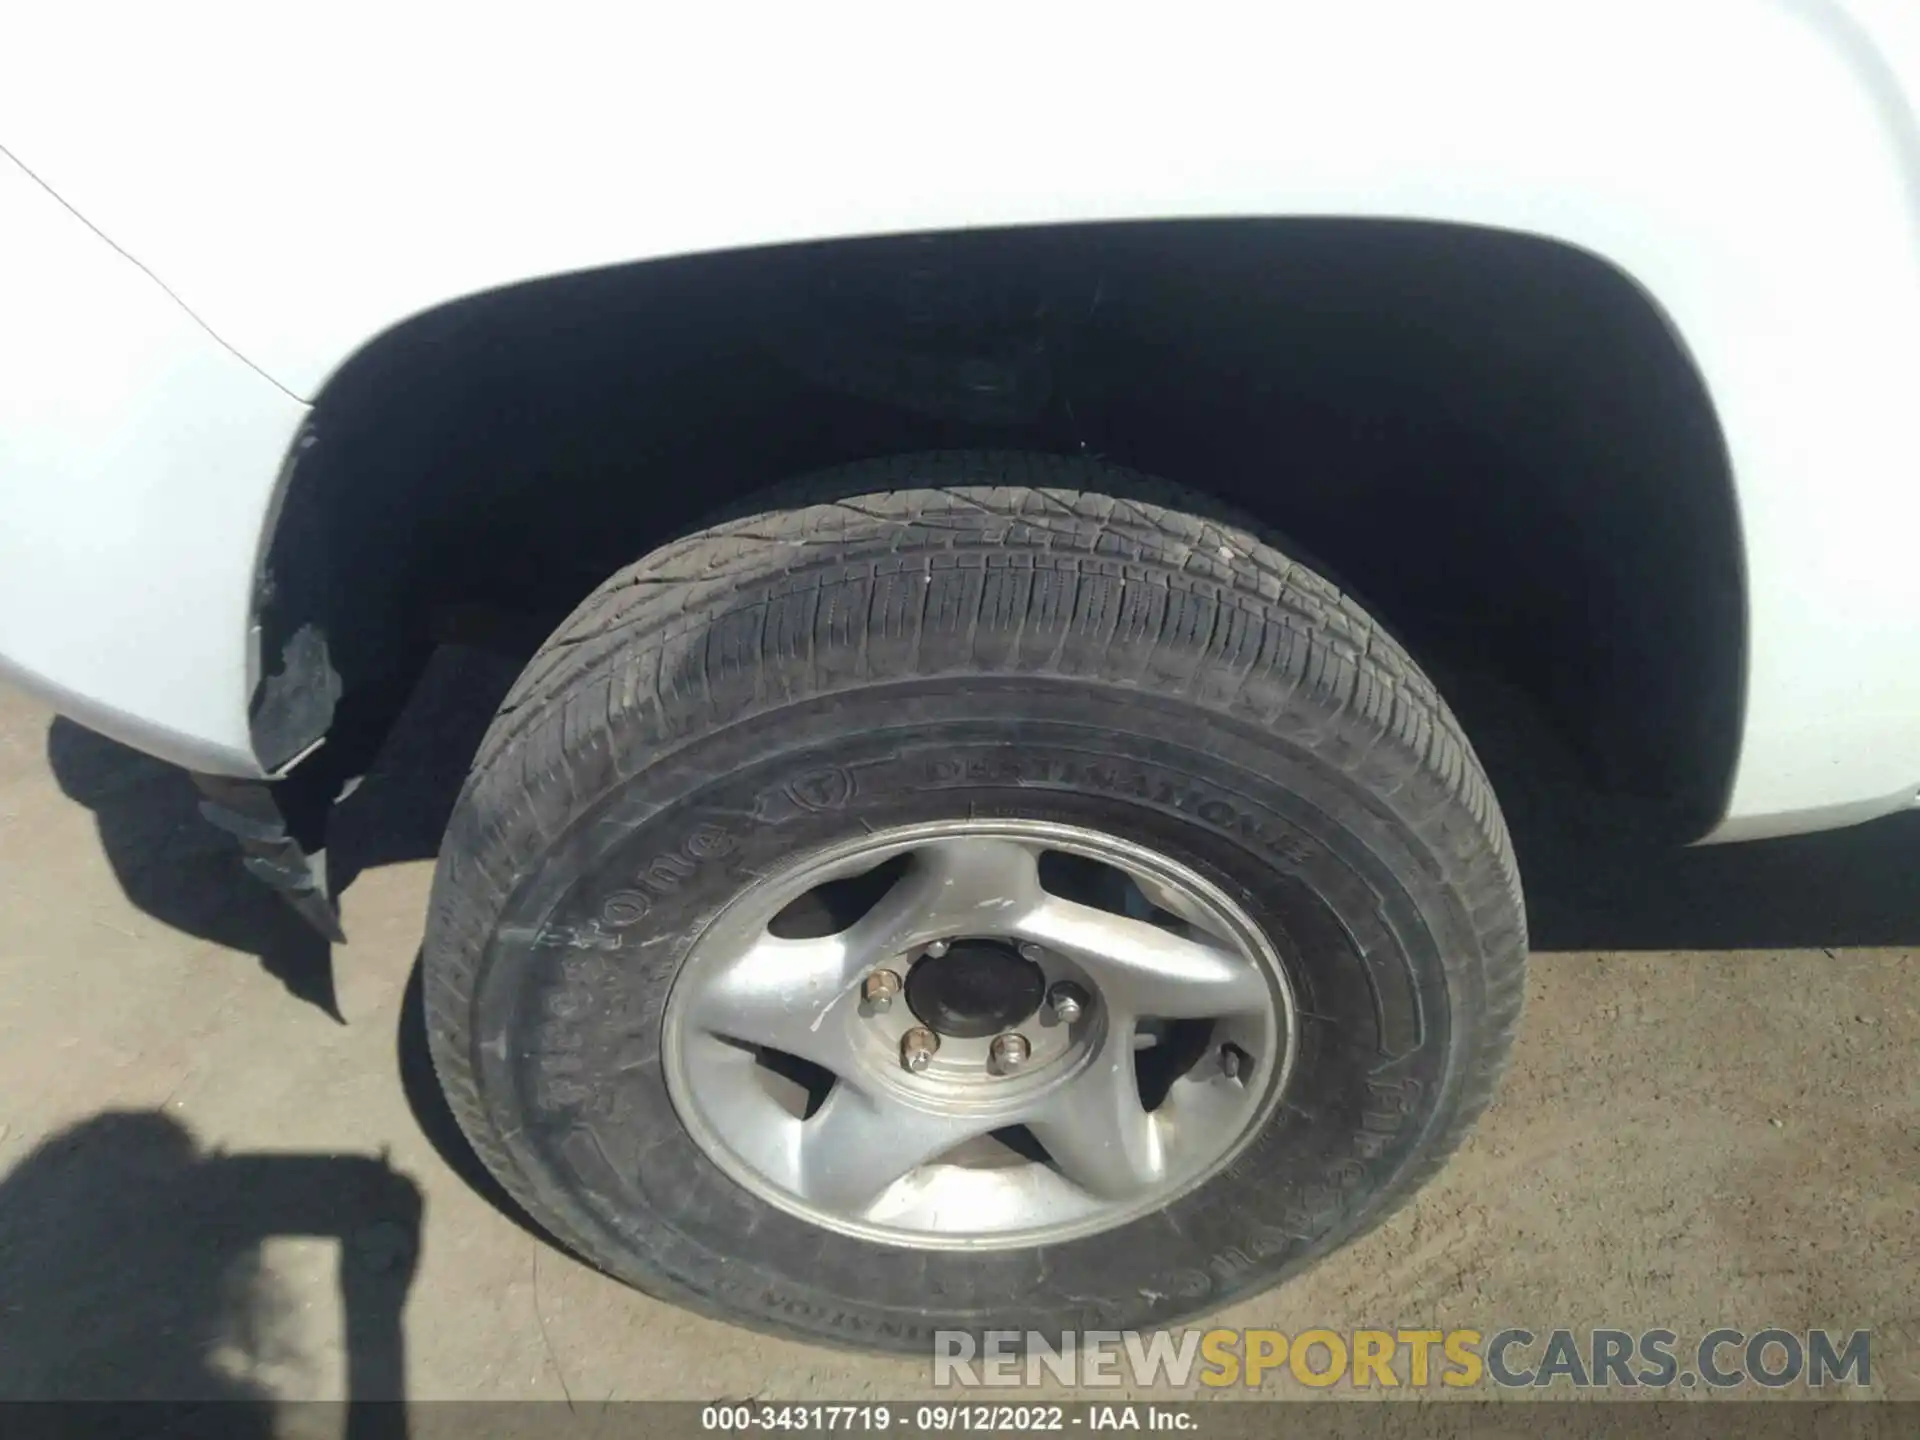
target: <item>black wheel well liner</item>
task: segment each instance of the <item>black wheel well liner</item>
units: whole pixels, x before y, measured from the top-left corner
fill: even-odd
[[[375,338],[339,368],[320,395],[282,483],[257,587],[261,674],[251,708],[256,752],[268,767],[288,765],[324,735],[342,757],[375,744],[429,647],[485,615],[534,642],[609,572],[716,509],[792,474],[883,454],[972,447],[1097,454],[1232,502],[1321,560],[1442,676],[1455,662],[1498,671],[1621,783],[1666,805],[1675,838],[1696,838],[1720,819],[1732,783],[1744,699],[1745,587],[1734,489],[1718,422],[1701,378],[1654,299],[1613,265],[1565,244],[1507,232],[1426,222],[1288,219],[1102,225],[848,241],[657,261],[518,284],[437,307]],[[891,337],[956,332],[978,353],[926,364]],[[991,320],[954,321],[969,306]]]

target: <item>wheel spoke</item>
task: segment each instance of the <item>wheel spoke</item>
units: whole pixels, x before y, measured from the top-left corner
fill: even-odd
[[[1219,923],[1184,889],[1149,876],[1136,874],[1131,877],[1135,886],[1149,904],[1183,920],[1201,931],[1211,933],[1211,928]]]
[[[897,1180],[949,1150],[992,1129],[994,1122],[975,1116],[940,1116],[916,1110],[872,1092],[837,1085],[817,1113],[801,1127],[791,1188],[813,1203],[836,1211],[865,1214]]]
[[[1206,1137],[1230,1136],[1239,1130],[1252,1102],[1248,1091],[1224,1076],[1204,1061],[1195,1070],[1176,1079],[1156,1112],[1175,1151],[1192,1142],[1207,1143]]]
[[[1121,1016],[1202,1019],[1261,1012],[1271,1001],[1267,980],[1254,962],[1215,944],[1185,937],[1149,923],[1050,896],[1024,915],[1019,928],[1023,936],[1076,959],[1095,978],[1107,1006]]]
[[[1157,1124],[1142,1104],[1136,1080],[1129,1027],[1111,1032],[1090,1066],[1052,1095],[1040,1111],[1029,1118],[1026,1124],[1067,1179],[1101,1199],[1129,1199],[1154,1185],[1164,1176],[1166,1164]]]
[[[702,1036],[690,1046],[683,1062],[693,1083],[698,1086],[703,1114],[718,1133],[724,1135],[729,1146],[758,1170],[770,1176],[791,1176],[797,1170],[804,1121],[781,1106],[762,1086],[753,1054]]]
[[[876,964],[929,941],[965,934],[1002,932],[1016,927],[1024,916],[1046,900],[1039,884],[1036,854],[1023,844],[996,838],[959,838],[934,842],[915,852],[911,867],[873,909],[844,934],[850,949]]]
[[[842,935],[794,941],[764,935],[703,988],[697,1018],[701,1027],[709,1033],[799,1056],[844,1077],[849,1071],[845,1032],[834,1013],[839,1007],[856,1003],[857,988],[864,969]]]

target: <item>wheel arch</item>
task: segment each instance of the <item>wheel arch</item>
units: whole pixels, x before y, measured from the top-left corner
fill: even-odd
[[[1696,839],[1723,816],[1739,751],[1746,645],[1745,586],[1733,483],[1714,405],[1672,322],[1647,290],[1609,262],[1562,243],[1480,227],[1397,221],[1278,220],[1081,226],[840,242],[654,261],[515,285],[433,308],[369,342],[332,376],[294,450],[262,551],[256,609],[262,666],[250,713],[257,754],[278,769],[330,733],[375,741],[430,644],[504,626],[528,648],[605,574],[716,508],[795,473],[884,454],[948,447],[1090,451],[1174,480],[1245,510],[1325,563],[1433,663],[1442,651],[1501,670],[1630,785],[1674,800],[1674,835]],[[1042,379],[1014,373],[999,407],[927,394],[924,379],[874,378],[869,324],[900,326],[902,275],[931,263],[959,274],[958,290],[1038,297],[1053,317],[1027,333]]]

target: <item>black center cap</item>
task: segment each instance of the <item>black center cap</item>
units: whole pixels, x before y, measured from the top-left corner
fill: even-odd
[[[943,957],[923,957],[911,968],[905,982],[905,998],[916,1017],[943,1036],[965,1039],[990,1037],[1021,1023],[1035,1013],[1044,997],[1045,979],[1039,967],[1019,956],[1010,946],[987,940],[955,941]]]

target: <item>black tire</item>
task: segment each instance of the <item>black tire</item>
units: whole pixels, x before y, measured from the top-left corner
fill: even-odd
[[[751,511],[669,544],[607,581],[551,638],[516,685],[477,756],[439,857],[424,961],[431,1050],[454,1111],[480,1156],[517,1200],[564,1244],[635,1286],[727,1319],[840,1345],[926,1350],[935,1330],[1153,1329],[1277,1282],[1380,1220],[1436,1171],[1489,1100],[1521,1008],[1526,941],[1517,873],[1489,784],[1449,711],[1405,653],[1353,602],[1208,500],[1103,464],[1027,455],[950,454],[861,464],[761,497]],[[856,830],[971,812],[1088,824],[1137,838],[1215,880],[1280,940],[1306,1022],[1286,1105],[1233,1164],[1162,1212],[1042,1251],[916,1252],[827,1232],[756,1199],[706,1159],[679,1124],[660,1073],[660,1017],[680,956],[753,870]]]

